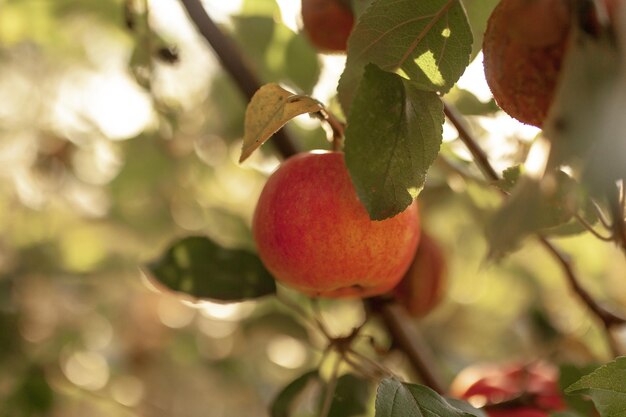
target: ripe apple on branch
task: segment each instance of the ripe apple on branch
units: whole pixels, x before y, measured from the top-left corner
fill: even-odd
[[[312,298],[362,298],[369,316],[348,335],[333,335],[316,316],[312,320],[327,342],[324,351],[338,355],[330,376],[325,379],[315,372],[304,374],[278,395],[276,404],[290,406],[310,378],[326,386],[319,415],[329,415],[341,364],[377,382],[376,416],[423,415],[424,410],[443,416],[481,415],[470,404],[441,396],[448,392],[436,369],[437,360],[420,343],[409,315],[421,318],[437,304],[446,270],[444,251],[422,229],[427,212],[418,210],[417,196],[428,187],[426,175],[437,160],[453,175],[494,191],[501,204],[486,217],[486,241],[496,258],[514,251],[526,238],[534,236],[558,264],[573,293],[602,328],[608,350],[616,358],[622,351],[613,331],[626,322],[623,316],[612,312],[585,290],[569,258],[552,242],[551,237],[587,231],[626,250],[626,228],[624,219],[626,171],[615,163],[606,175],[599,175],[601,161],[609,144],[623,146],[619,134],[604,135],[599,148],[579,140],[587,126],[597,126],[599,110],[580,115],[581,103],[624,102],[623,63],[624,51],[621,3],[586,0],[500,0],[488,14],[483,46],[485,75],[499,108],[522,122],[542,128],[548,146],[543,167],[526,176],[522,165],[499,173],[467,123],[448,100],[455,84],[469,63],[472,50],[472,29],[466,10],[479,5],[457,0],[372,0],[357,11],[340,0],[302,0],[302,29],[320,52],[346,52],[346,63],[336,91],[340,110],[304,94],[295,93],[275,82],[260,86],[247,107],[241,162],[296,116],[308,113],[330,127],[332,151],[294,153],[283,149],[297,149],[286,132],[277,141],[284,160],[268,178],[254,211],[252,230],[262,268],[245,279],[256,284],[269,278]],[[556,387],[556,373],[549,364],[493,368],[468,387],[451,391],[454,397],[473,400],[491,416],[543,416],[566,407]],[[354,345],[373,316],[381,317],[392,343],[405,353],[422,385],[410,383],[384,363],[386,352],[377,359],[360,352]],[[611,415],[595,396],[607,371],[614,380],[624,363],[619,358],[570,387],[572,392],[591,394],[601,415]],[[450,158],[442,134],[446,118],[471,156],[471,161]],[[262,290],[236,293],[243,299],[282,291],[264,284]],[[608,409],[619,402],[619,389],[613,389]],[[590,86],[600,78],[603,83],[602,94],[596,94]],[[290,306],[303,317],[302,306],[291,302]],[[485,174],[486,182],[476,178],[475,168]],[[244,69],[238,75],[249,80]]]

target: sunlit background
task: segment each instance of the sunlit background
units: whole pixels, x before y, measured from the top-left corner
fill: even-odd
[[[177,0],[130,1],[130,18],[122,0],[0,0],[0,416],[155,416],[204,417],[264,415],[270,402],[282,386],[318,363],[323,345],[318,335],[286,307],[272,299],[225,305],[206,301],[194,302],[153,290],[138,267],[159,255],[174,238],[202,233],[227,246],[253,248],[249,229],[254,203],[267,175],[279,163],[269,144],[241,166],[236,163],[240,152],[245,102],[189,20]],[[431,169],[426,189],[420,197],[424,227],[443,244],[448,262],[448,285],[444,301],[429,317],[414,323],[427,338],[436,355],[437,365],[448,380],[469,363],[542,357],[581,363],[608,359],[606,343],[596,324],[569,292],[558,265],[533,242],[496,265],[485,261],[487,247],[482,232],[484,221],[502,198],[484,183],[452,126],[445,124],[442,157]],[[212,17],[237,39],[257,72],[268,81],[279,81],[288,88],[309,93],[336,109],[335,88],[345,60],[340,56],[316,56],[299,29],[299,0],[212,0],[203,2]],[[543,152],[529,152],[538,130],[517,123],[493,107],[479,54],[448,98],[458,106],[499,171],[519,163],[541,164]],[[571,254],[587,288],[596,298],[613,306],[626,305],[625,264],[618,250],[587,235],[560,239],[558,243]],[[358,302],[322,302],[323,319],[335,334],[345,334],[365,318]],[[329,148],[318,121],[302,116],[288,126],[304,148]],[[395,353],[386,358],[388,365],[411,378],[407,361]],[[375,321],[364,329],[383,347],[390,344],[383,330]],[[175,51],[178,59],[163,59],[164,50]]]

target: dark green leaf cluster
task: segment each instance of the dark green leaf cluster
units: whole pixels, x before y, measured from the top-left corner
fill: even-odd
[[[225,301],[238,301],[262,296],[275,293],[275,282],[272,276],[265,268],[256,255],[246,250],[225,248],[218,245],[207,237],[195,237],[191,236],[175,242],[159,259],[148,266],[150,272],[159,282],[171,290],[187,294],[197,298],[204,298]]]

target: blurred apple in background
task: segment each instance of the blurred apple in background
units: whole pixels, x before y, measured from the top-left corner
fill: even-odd
[[[345,52],[347,47],[347,40],[352,30],[354,22],[354,17],[349,5],[349,1],[335,0],[302,0],[302,18],[304,30],[311,42],[320,52],[335,53]]]
[[[490,417],[548,417],[552,412],[564,410],[566,406],[558,385],[558,371],[556,367],[546,362],[536,362],[528,364],[515,363],[507,364],[498,364],[476,365],[465,369],[456,377],[451,386],[450,394],[454,397],[464,399],[476,407],[483,408]]]
[[[422,231],[419,245],[414,259],[409,269],[401,281],[393,290],[394,297],[405,307],[409,314],[415,317],[423,317],[436,307],[442,299],[446,283],[446,262],[441,248],[432,236]]]

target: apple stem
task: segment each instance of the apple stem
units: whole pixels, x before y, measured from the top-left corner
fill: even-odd
[[[330,127],[332,131],[332,136],[331,140],[332,146],[333,151],[341,151],[343,147],[343,141],[344,137],[345,125],[331,112],[325,108],[319,112]]]
[[[311,117],[316,117],[323,121],[327,123],[329,128],[330,128],[330,132],[327,132],[329,141],[332,145],[332,150],[337,152],[342,150],[343,146],[343,140],[344,136],[345,126],[341,121],[320,102],[320,110],[315,113],[311,113]]]
[[[603,307],[582,287],[569,258],[544,236],[538,234],[539,241],[542,245],[555,259],[561,267],[569,283],[572,290],[588,308],[600,321],[605,329],[609,348],[614,356],[618,356],[621,352],[619,344],[612,332],[613,327],[626,323],[626,318],[618,316],[607,310]],[[487,155],[466,127],[465,123],[454,107],[448,103],[444,102],[444,112],[449,121],[454,125],[458,132],[459,138],[466,146],[474,158],[475,162],[489,181],[496,182],[501,178],[491,164]],[[626,253],[626,227],[614,226],[615,234],[622,241],[622,245]],[[620,206],[621,215],[616,214],[616,208],[612,211],[614,223],[620,223],[624,226],[623,205],[614,203],[613,207]],[[624,197],[622,192],[620,198]],[[504,196],[508,194],[502,192]]]

